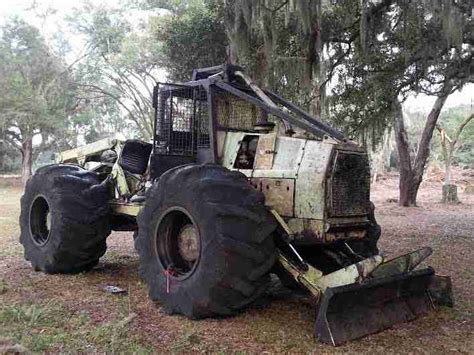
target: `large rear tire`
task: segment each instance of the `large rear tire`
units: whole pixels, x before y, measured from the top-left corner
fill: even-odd
[[[97,264],[98,260],[106,252],[106,238],[110,233],[110,225],[108,221],[108,209],[109,189],[106,183],[101,183],[96,174],[74,165],[61,164],[48,166],[40,169],[29,180],[21,200],[20,229],[21,227],[20,241],[24,248],[25,258],[30,261],[35,270],[50,273],[75,273],[88,270]]]
[[[252,302],[265,290],[270,280],[269,273],[276,260],[276,253],[272,233],[276,226],[273,218],[264,204],[264,196],[250,185],[243,174],[231,171],[216,165],[188,165],[171,170],[164,174],[147,193],[146,205],[138,216],[139,231],[135,243],[140,259],[140,274],[148,286],[151,299],[160,303],[168,313],[179,313],[195,319],[208,317],[232,315]]]

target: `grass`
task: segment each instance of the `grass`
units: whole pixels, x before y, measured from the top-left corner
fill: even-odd
[[[195,346],[199,346],[202,342],[202,340],[195,330],[191,329],[183,329],[182,333],[178,338],[178,339],[173,342],[171,349],[172,352],[182,352]]]
[[[98,325],[93,323],[86,312],[70,312],[59,300],[48,300],[37,303],[19,303],[9,304],[4,302],[0,302],[0,336],[9,338],[12,342],[20,344],[34,352],[85,352],[134,353],[147,354],[153,351],[142,345],[137,338],[126,336],[131,318],[126,316],[123,319]]]
[[[8,290],[8,286],[5,280],[1,279],[0,280],[0,295],[2,295],[2,294],[7,292]]]
[[[123,297],[106,300],[113,305],[110,318],[100,322],[94,321],[90,311],[72,309],[69,305],[74,296],[80,297],[77,287],[84,289],[91,283],[95,286],[92,275],[97,278],[96,282],[107,282],[107,276],[102,273],[83,274],[64,277],[51,276],[56,281],[50,282],[48,276],[32,272],[23,260],[23,248],[18,242],[19,233],[18,220],[22,190],[18,185],[10,183],[0,183],[0,263],[3,273],[0,273],[0,354],[5,339],[9,345],[21,344],[20,349],[26,349],[33,352],[64,352],[73,353],[88,352],[133,353],[144,354],[151,353],[152,349],[138,335],[130,334],[132,320],[129,319],[129,297]],[[8,271],[12,264],[18,265],[23,264],[26,272],[15,275]],[[121,254],[113,251],[109,255],[111,264],[124,262]],[[66,288],[74,290],[63,297],[59,294]],[[92,302],[101,300],[108,295],[99,294]],[[39,295],[45,289],[46,295]]]
[[[18,242],[18,219],[20,211],[20,205],[19,201],[22,193],[22,189],[16,185],[4,187],[0,183],[0,257],[17,256],[21,256],[22,252],[21,246]]]

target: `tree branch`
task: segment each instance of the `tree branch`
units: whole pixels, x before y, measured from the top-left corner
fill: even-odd
[[[469,115],[471,116],[466,117],[456,131],[452,143],[453,147],[456,145],[459,138],[463,130],[469,123],[474,117],[474,114]]]
[[[449,94],[453,84],[447,81],[443,87],[443,94],[438,96],[427,118],[422,134],[419,144],[418,149],[415,160],[413,170],[415,175],[415,179],[421,182],[426,162],[429,156],[431,139],[439,117],[440,113]]]

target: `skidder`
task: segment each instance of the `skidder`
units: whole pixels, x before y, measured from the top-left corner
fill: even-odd
[[[415,269],[431,252],[431,248],[423,248],[392,260],[385,260],[376,247],[381,231],[374,217],[374,208],[370,201],[370,170],[366,152],[339,132],[275,94],[259,88],[236,66],[218,66],[193,71],[193,80],[184,84],[158,84],[154,90],[155,130],[152,144],[136,140],[123,141],[107,139],[61,153],[57,164],[40,169],[29,181],[22,199],[21,238],[26,257],[35,269],[50,273],[72,273],[91,269],[106,250],[106,238],[112,230],[134,231],[136,249],[140,259],[140,273],[149,288],[150,297],[171,313],[180,313],[192,318],[200,318],[231,315],[244,309],[267,288],[270,273],[276,273],[285,285],[306,290],[317,303],[315,334],[320,341],[335,345],[387,328],[396,323],[408,321],[440,305],[452,305],[451,285],[449,277],[436,276],[432,268]]]

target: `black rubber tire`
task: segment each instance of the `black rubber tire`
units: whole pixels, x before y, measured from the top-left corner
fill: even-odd
[[[194,319],[232,315],[248,305],[264,292],[270,281],[269,273],[275,263],[276,253],[272,233],[276,226],[274,219],[264,204],[264,196],[250,185],[244,175],[216,165],[196,165],[192,164],[173,169],[161,176],[148,192],[145,206],[138,217],[138,236],[135,241],[135,246],[140,258],[140,275],[148,285],[150,298],[154,301],[158,301],[167,313],[179,313]],[[169,208],[183,208],[192,218],[199,231],[201,243],[200,256],[193,272],[186,279],[169,276],[169,291],[166,286],[167,282],[166,270],[156,250],[158,223]]]
[[[106,183],[101,183],[96,174],[74,165],[59,164],[41,168],[28,180],[24,194],[21,199],[20,230],[20,241],[24,248],[25,259],[29,260],[36,271],[42,271],[48,273],[76,273],[88,270],[97,264],[98,260],[106,252],[106,238],[111,232],[108,220],[108,212],[109,188]],[[48,202],[51,219],[51,226],[45,244],[41,245],[35,242],[32,234],[30,213],[34,202],[39,196]]]

